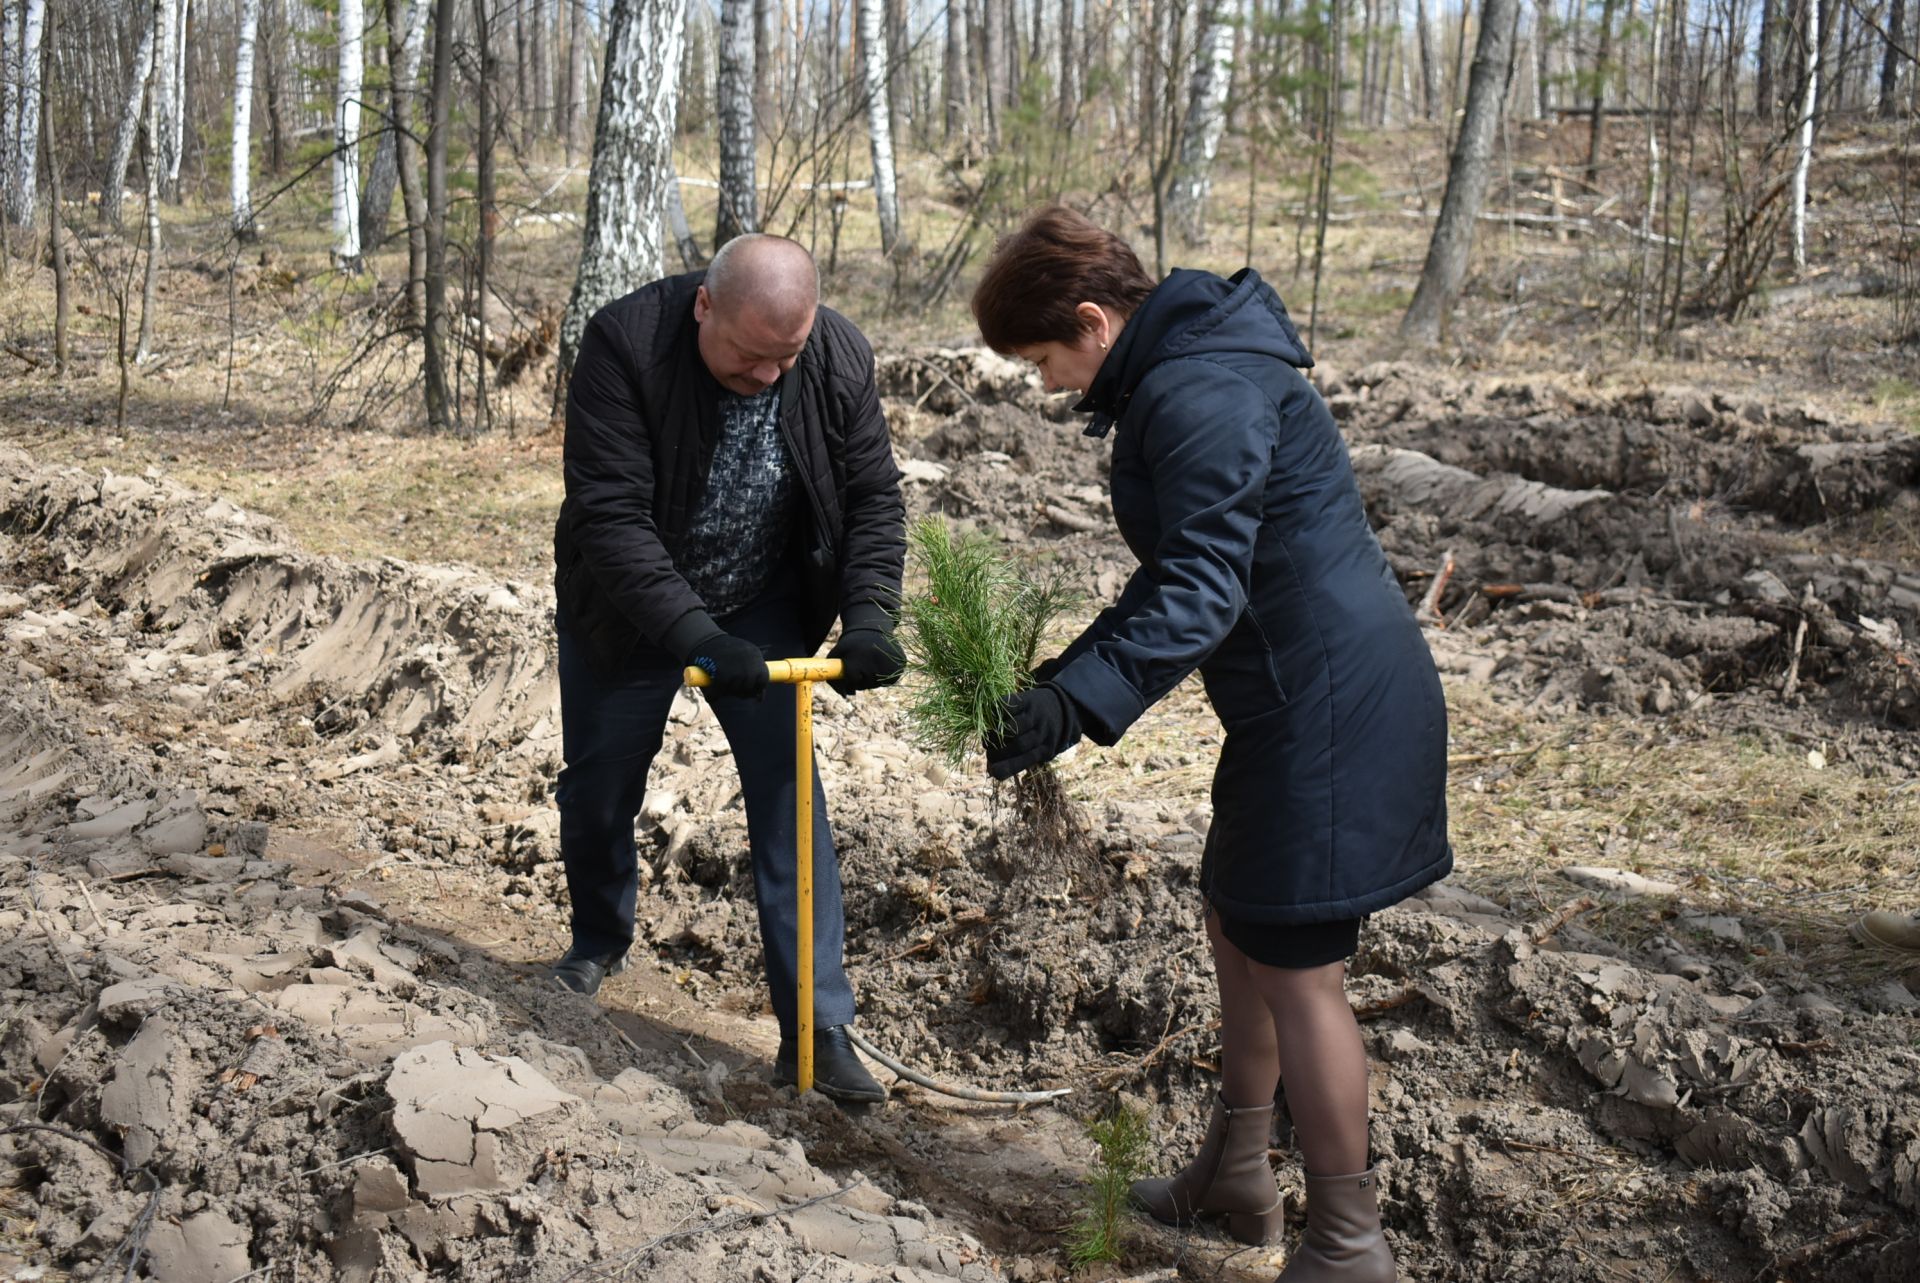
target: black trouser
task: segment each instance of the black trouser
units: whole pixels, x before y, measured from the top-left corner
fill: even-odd
[[[682,683],[682,668],[661,662],[634,666],[614,676],[596,672],[563,625],[558,636],[564,759],[556,794],[561,817],[560,841],[573,913],[574,947],[597,954],[625,949],[634,937],[637,885],[634,824],[644,797],[648,770],[660,746],[672,702]],[[797,936],[795,812],[795,711],[791,689],[776,685],[759,701],[713,696],[709,701],[729,741],[743,791],[767,980],[782,1034],[790,1038],[796,1030]],[[852,1022],[855,999],[842,964],[844,927],[839,870],[817,770],[814,787],[814,1025],[819,1029]],[[722,621],[727,631],[758,644],[772,660],[806,655],[796,602],[789,595],[760,600]]]

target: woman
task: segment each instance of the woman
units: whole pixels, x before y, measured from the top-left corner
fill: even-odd
[[[1222,1013],[1222,1087],[1199,1155],[1173,1178],[1136,1183],[1134,1199],[1164,1222],[1223,1213],[1236,1239],[1266,1243],[1282,1226],[1277,1187],[1266,1157],[1274,1094],[1282,1077],[1306,1169],[1307,1229],[1282,1283],[1373,1283],[1394,1278],[1369,1159],[1365,1049],[1342,986],[1362,918],[1445,876],[1452,864],[1445,823],[1445,706],[1431,654],[1367,521],[1343,441],[1327,408],[1299,370],[1312,364],[1277,295],[1249,269],[1229,279],[1182,269],[1155,286],[1128,245],[1071,210],[1046,208],[999,245],[971,301],[985,341],[997,351],[1033,361],[1050,387],[1081,390],[1091,436],[1114,432],[1110,493],[1117,527],[1142,564],[1119,597],[1067,650],[1036,672],[1040,684],[1008,701],[1009,731],[987,748],[991,774],[1001,779],[1062,753],[1084,734],[1105,746],[1197,667],[1224,730],[1201,878]]]

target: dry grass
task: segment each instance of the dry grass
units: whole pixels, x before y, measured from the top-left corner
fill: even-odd
[[[1556,872],[1570,865],[1612,866],[1681,886],[1672,898],[1606,903],[1580,919],[1584,928],[1626,943],[1665,933],[1706,954],[1730,950],[1762,974],[1803,969],[1816,979],[1852,984],[1887,978],[1887,960],[1858,947],[1846,933],[1849,922],[1868,908],[1920,909],[1920,788],[1911,780],[1871,775],[1844,761],[1812,762],[1809,748],[1682,717],[1665,722],[1579,717],[1539,718],[1497,704],[1483,688],[1451,687],[1455,753],[1538,747],[1537,754],[1454,767],[1450,795],[1460,883],[1516,908],[1543,915],[1578,892]],[[1745,941],[1736,946],[1689,933],[1680,918],[1685,913],[1733,914],[1745,922]]]

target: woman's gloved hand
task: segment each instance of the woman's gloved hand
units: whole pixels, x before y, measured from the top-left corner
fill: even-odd
[[[996,779],[1005,779],[1054,758],[1076,744],[1082,735],[1078,710],[1070,696],[1050,681],[1010,696],[1001,702],[1007,723],[1002,733],[988,737],[985,746],[989,774]]]
[[[1043,661],[1034,668],[1031,675],[1033,685],[1037,686],[1051,681],[1064,666],[1064,655],[1057,655]]]

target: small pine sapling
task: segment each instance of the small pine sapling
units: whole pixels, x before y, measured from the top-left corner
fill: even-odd
[[[1099,1262],[1118,1262],[1123,1256],[1122,1227],[1131,1185],[1146,1174],[1149,1157],[1149,1130],[1143,1112],[1118,1103],[1086,1127],[1098,1150],[1082,1208],[1068,1234],[1068,1257],[1076,1270]]]
[[[1035,577],[1001,556],[992,538],[974,531],[956,537],[943,519],[931,516],[916,523],[908,535],[916,569],[925,580],[923,590],[904,599],[899,614],[909,676],[915,679],[909,717],[916,743],[956,767],[990,736],[1005,730],[1002,700],[1031,685],[1031,670],[1047,634],[1079,598],[1056,578]],[[1022,836],[1042,862],[1058,866],[1072,859],[1097,865],[1080,816],[1051,764],[1043,764],[1014,777],[1014,804]]]

